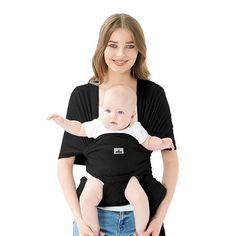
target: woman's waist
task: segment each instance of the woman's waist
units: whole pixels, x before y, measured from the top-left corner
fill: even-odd
[[[109,211],[122,212],[133,211],[134,209],[134,207],[133,206],[129,204],[130,205],[118,206],[110,206],[102,207],[98,207],[98,209]]]
[[[87,172],[94,177],[97,178],[104,183],[111,183],[122,182],[126,182],[133,176],[137,177],[138,179],[142,177],[142,176],[151,175],[152,175],[152,173],[151,169],[142,170],[144,169],[142,169],[129,172],[112,173],[110,172],[100,172],[96,170],[91,170],[87,168]]]

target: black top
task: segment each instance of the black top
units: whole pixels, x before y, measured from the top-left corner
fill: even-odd
[[[173,141],[175,148],[176,148],[170,111],[167,99],[163,88],[151,81],[137,79],[137,106],[138,120],[151,136],[157,136],[161,138],[170,137]],[[98,117],[98,86],[90,84],[86,84],[76,87],[73,91],[70,98],[66,117],[71,120],[78,120],[81,122],[89,121]],[[82,153],[84,149],[93,139],[85,137],[80,137],[64,132],[59,158],[65,158],[75,156],[75,164],[85,165],[85,158]]]

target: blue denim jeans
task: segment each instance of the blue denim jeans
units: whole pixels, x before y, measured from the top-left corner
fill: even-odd
[[[98,215],[100,227],[101,232],[105,233],[105,236],[133,236],[133,235],[135,231],[134,216],[133,211],[121,211],[123,212],[116,211],[112,211],[100,209],[98,209]],[[73,230],[73,236],[79,236],[79,235],[76,223],[74,221]]]

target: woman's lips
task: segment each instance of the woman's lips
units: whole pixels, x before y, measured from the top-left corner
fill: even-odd
[[[128,61],[126,60],[113,60],[114,63],[118,66],[122,66]]]

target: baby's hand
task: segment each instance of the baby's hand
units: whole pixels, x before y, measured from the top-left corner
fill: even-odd
[[[48,118],[47,116],[47,120],[51,120],[51,119],[56,123],[59,125],[62,125],[64,121],[64,118],[61,116],[57,114],[54,114],[50,115]]]
[[[163,145],[162,149],[165,149],[172,148],[170,149],[174,150],[174,147],[173,142],[171,138],[163,138],[162,141],[162,147]]]

